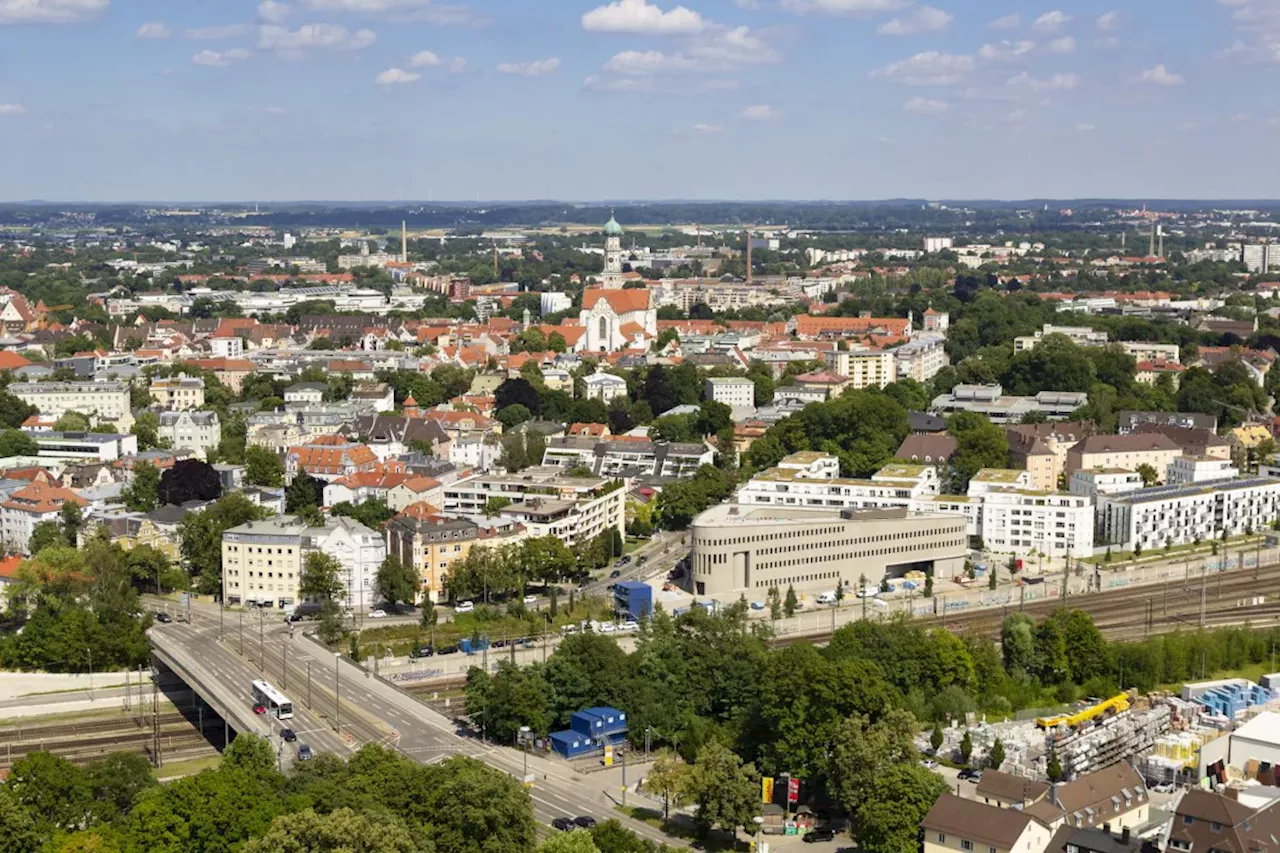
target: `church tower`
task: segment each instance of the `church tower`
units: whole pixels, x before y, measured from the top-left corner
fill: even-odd
[[[621,241],[623,233],[623,229],[616,221],[611,212],[610,220],[604,226],[605,239],[604,256],[604,267],[601,279],[601,286],[606,289],[622,289],[624,282],[622,264],[622,248]]]

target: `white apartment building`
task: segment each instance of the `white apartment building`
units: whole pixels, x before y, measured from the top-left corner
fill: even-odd
[[[1172,460],[1167,467],[1166,483],[1171,486],[1238,478],[1240,474],[1239,469],[1235,467],[1230,459],[1202,456],[1181,456]]]
[[[607,404],[615,398],[627,396],[627,385],[624,379],[616,375],[602,372],[598,372],[584,378],[586,399],[598,399]]]
[[[1042,554],[1047,558],[1091,555],[1094,544],[1094,508],[1092,498],[1066,493],[1050,493],[1015,488],[1011,489],[993,489],[983,494],[981,534],[985,546],[991,550],[1019,555]]]
[[[739,488],[735,501],[742,506],[770,506],[803,509],[840,509],[863,510],[900,508],[915,509],[917,502],[937,495],[939,490],[937,470],[933,466],[898,463],[885,466],[868,480],[839,478],[839,461],[833,456],[811,451],[802,451],[784,458],[777,467],[761,472]]]
[[[343,567],[342,578],[346,605],[363,613],[377,604],[376,583],[377,572],[387,554],[386,540],[383,535],[348,517],[329,517],[323,527],[308,528],[303,539],[304,552],[321,551],[335,558]]]
[[[896,371],[897,363],[894,352],[865,349],[826,352],[824,359],[830,371],[851,380],[847,386],[856,389],[882,387],[895,381],[897,377]]]
[[[540,314],[544,317],[547,315],[569,310],[572,306],[572,301],[568,295],[562,292],[542,292],[540,295]]]
[[[922,383],[929,381],[942,369],[950,364],[945,348],[945,338],[931,335],[911,341],[892,351],[896,364],[895,368],[896,378],[910,378]]]
[[[1214,540],[1225,531],[1228,536],[1265,529],[1280,513],[1280,480],[1261,478],[1244,478],[1148,488],[1122,495],[1100,497],[1098,509],[1101,538],[1104,543],[1129,550],[1140,544],[1144,550],[1163,548],[1167,543],[1178,545]]]
[[[953,248],[954,244],[954,238],[950,237],[945,237],[925,236],[922,241],[922,248],[925,253],[935,253]]]
[[[224,601],[233,604],[256,604],[262,607],[283,609],[295,606],[299,600],[299,588],[304,556],[303,538],[308,525],[297,516],[282,515],[262,520],[252,521],[225,531],[222,538],[223,590]]]
[[[65,459],[90,459],[102,462],[110,462],[138,453],[137,437],[133,435],[49,431],[36,433],[31,436],[39,447],[38,456],[42,458]]]
[[[169,442],[170,448],[191,450],[201,458],[205,458],[208,453],[219,445],[221,440],[220,420],[216,412],[210,411],[203,412],[182,411],[178,412],[162,412],[159,417],[158,435]]]
[[[1041,330],[1036,332],[1031,336],[1022,336],[1014,338],[1014,345],[1015,353],[1034,349],[1045,336],[1053,334],[1064,335],[1077,345],[1084,346],[1105,346],[1109,340],[1108,334],[1104,331],[1096,331],[1088,327],[1056,326],[1046,323]]]
[[[514,475],[481,475],[464,479],[444,486],[444,507],[446,511],[467,514],[481,514],[490,498],[505,498],[512,503],[500,511],[500,515],[525,524],[530,537],[553,535],[570,545],[587,541],[612,527],[622,534],[625,528],[625,483],[605,477],[566,477],[559,468],[538,467],[526,469]]]
[[[41,414],[56,418],[69,411],[75,411],[88,415],[92,421],[114,421],[123,426],[132,426],[132,419],[129,388],[124,383],[116,381],[101,382],[47,382],[15,383],[9,386],[8,391],[29,404],[37,407]]]
[[[1175,363],[1180,363],[1180,348],[1178,344],[1137,341],[1123,341],[1118,344],[1138,362],[1151,361],[1165,361]]]
[[[198,377],[182,375],[161,379],[153,379],[150,385],[150,392],[153,400],[167,410],[174,411],[184,411],[198,408],[204,404],[204,380]]]
[[[670,443],[629,436],[596,439],[588,437],[569,436],[548,439],[542,462],[543,466],[564,469],[585,466],[596,475],[613,477],[623,475],[665,477],[691,477],[702,465],[714,463],[714,451],[704,443]]]
[[[710,401],[724,404],[733,407],[741,407],[750,408],[755,406],[755,384],[753,380],[743,377],[712,377],[705,380],[705,398]]]
[[[242,338],[232,335],[218,336],[210,338],[209,343],[212,356],[216,358],[242,358],[244,353],[244,342]]]
[[[1091,498],[1096,501],[1100,495],[1117,495],[1139,490],[1145,488],[1141,476],[1134,471],[1123,469],[1099,469],[1076,470],[1071,476],[1068,486],[1071,493]]]

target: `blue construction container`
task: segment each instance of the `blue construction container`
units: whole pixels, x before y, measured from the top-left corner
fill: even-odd
[[[614,591],[614,611],[618,614],[624,614],[630,619],[637,621],[645,620],[653,614],[653,588],[648,584],[641,581],[623,581],[616,584]]]
[[[572,730],[550,733],[549,738],[553,750],[566,759],[571,759],[583,756],[602,749],[601,745],[588,736]]]
[[[592,738],[598,738],[608,736],[625,735],[628,729],[627,717],[625,713],[615,708],[607,707],[596,707],[582,710],[571,715],[570,720],[570,729]]]
[[[460,650],[469,655],[475,654],[483,651],[489,648],[490,643],[487,637],[482,637],[476,640],[466,639],[461,640],[458,644]]]
[[[1217,714],[1233,719],[1250,707],[1268,702],[1274,697],[1272,691],[1255,684],[1227,684],[1213,687],[1194,699],[1204,706],[1210,713]]]

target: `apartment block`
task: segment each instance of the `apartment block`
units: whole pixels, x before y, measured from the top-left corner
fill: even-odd
[[[911,341],[892,351],[895,362],[896,378],[910,378],[923,383],[929,381],[941,370],[951,364],[945,349],[945,338],[931,335]]]
[[[154,402],[169,411],[183,411],[196,409],[205,404],[204,380],[197,377],[181,375],[172,377],[152,380],[150,387],[150,393]]]
[[[750,379],[743,377],[711,377],[706,380],[704,396],[708,400],[733,407],[744,408],[753,408],[755,404],[755,383]]]
[[[1176,442],[1161,433],[1133,433],[1126,435],[1096,435],[1085,438],[1067,452],[1067,472],[1072,473],[1079,470],[1099,469],[1121,469],[1137,471],[1140,466],[1148,465],[1163,477],[1170,463],[1177,457],[1182,455],[1182,450]]]
[[[41,414],[56,418],[69,411],[75,411],[85,414],[95,421],[112,421],[126,428],[132,424],[129,387],[121,382],[109,381],[105,382],[48,382],[14,383],[8,387],[8,391],[29,404],[37,407]]]
[[[212,411],[202,412],[180,411],[182,412],[162,412],[159,417],[158,435],[168,441],[170,447],[178,449],[189,449],[202,458],[221,443],[221,424],[217,413]]]
[[[714,451],[704,443],[673,443],[657,441],[637,436],[617,436],[598,439],[587,437],[567,436],[548,439],[542,462],[543,466],[567,469],[581,466],[590,469],[594,475],[609,476],[691,477],[702,465],[714,463]]]
[[[467,519],[442,516],[424,504],[413,504],[389,521],[385,529],[387,555],[396,557],[405,565],[414,569],[420,581],[420,597],[434,602],[443,601],[447,596],[448,566],[465,558],[478,539],[479,525]]]
[[[847,387],[859,389],[882,387],[895,381],[897,377],[897,362],[894,352],[865,349],[851,349],[826,353],[824,357],[828,369],[835,374],[848,379]]]
[[[486,503],[493,498],[504,498],[512,503],[500,510],[500,515],[525,524],[531,537],[554,535],[571,545],[586,541],[612,528],[623,534],[625,526],[625,489],[622,481],[605,477],[569,477],[556,467],[536,467],[511,475],[484,474],[457,481],[444,487],[444,507],[447,511],[469,514],[483,513]]]
[[[1098,497],[1098,508],[1101,540],[1106,544],[1130,550],[1139,545],[1148,550],[1160,548],[1167,544],[1179,545],[1219,538],[1224,531],[1231,536],[1264,529],[1280,514],[1280,480],[1261,478],[1239,478],[1233,479],[1154,487],[1119,495]]]

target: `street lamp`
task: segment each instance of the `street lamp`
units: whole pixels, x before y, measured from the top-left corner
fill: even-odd
[[[528,765],[528,753],[529,743],[531,739],[531,730],[529,726],[521,726],[517,733],[517,741],[523,748],[523,768],[524,780],[527,785],[529,780]]]
[[[88,670],[89,686],[90,698],[92,699],[93,684],[92,679],[93,673],[91,648],[86,647],[86,651],[88,656]]]
[[[760,849],[760,838],[764,821],[763,816],[756,815],[752,819],[755,826],[755,834],[754,849],[757,853]]]
[[[339,667],[341,656],[340,652],[334,652],[335,666],[335,731],[340,735],[340,699],[339,697],[340,685],[339,681],[340,673]]]

